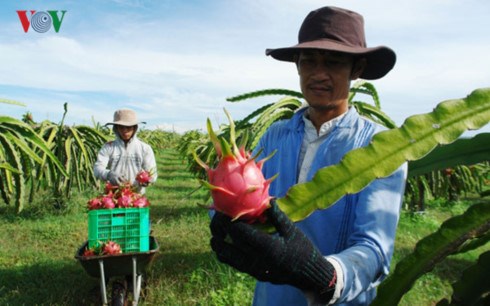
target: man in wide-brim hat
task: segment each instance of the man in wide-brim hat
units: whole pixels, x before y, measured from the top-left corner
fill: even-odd
[[[142,185],[136,180],[136,176],[143,171],[152,172],[151,183],[157,179],[156,162],[153,150],[150,145],[140,140],[137,136],[138,124],[143,122],[138,121],[136,112],[130,109],[119,109],[114,112],[113,120],[105,125],[113,125],[115,140],[105,143],[99,151],[94,167],[94,173],[97,178],[111,183],[111,185],[116,186],[127,184],[133,185],[139,193],[144,193],[146,185]]]
[[[266,213],[268,220],[277,230],[277,234],[270,235],[247,223],[234,221],[220,213],[215,214],[210,226],[212,234],[211,245],[219,260],[253,276],[258,280],[254,297],[254,305],[301,305],[314,304],[367,305],[374,299],[376,287],[388,274],[393,251],[394,241],[404,191],[407,168],[405,164],[388,177],[375,180],[358,193],[345,195],[327,210],[319,210],[294,225],[273,201]],[[363,17],[357,13],[336,7],[324,7],[309,13],[301,25],[297,44],[290,47],[265,50],[267,54],[278,60],[296,63],[302,92],[308,105],[295,113],[291,119],[274,123],[263,136],[255,150],[260,153],[259,158],[278,152],[262,166],[266,178],[279,174],[278,178],[270,184],[270,194],[274,197],[283,197],[294,184],[310,181],[319,169],[339,163],[344,155],[354,149],[367,145],[375,133],[382,131],[383,127],[359,115],[354,107],[349,107],[348,100],[351,81],[358,79],[377,79],[386,75],[394,66],[396,59],[395,53],[389,47],[381,46],[368,48],[365,41]]]

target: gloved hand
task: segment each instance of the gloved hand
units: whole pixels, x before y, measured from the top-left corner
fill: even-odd
[[[254,226],[241,221],[233,221],[222,213],[216,212],[211,222],[210,228],[212,233],[211,246],[220,261],[252,276],[259,280],[279,284],[288,284],[303,290],[314,292],[322,303],[328,303],[331,299],[335,290],[336,280],[336,273],[332,264],[325,259],[320,252],[312,243],[277,206],[273,200],[272,207],[265,211],[269,221],[276,229],[278,233],[272,235],[264,232]]]
[[[147,182],[137,182],[137,184],[141,187],[148,187],[149,185],[149,183]]]
[[[110,171],[107,177],[109,182],[114,186],[118,186],[124,183],[124,177],[118,173],[114,171]]]

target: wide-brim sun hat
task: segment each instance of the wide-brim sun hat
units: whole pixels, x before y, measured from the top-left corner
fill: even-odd
[[[365,37],[363,17],[359,14],[349,10],[330,6],[317,9],[309,13],[303,22],[299,31],[298,38],[298,44],[290,47],[273,49],[266,49],[266,55],[269,55],[278,60],[292,62],[296,61],[296,56],[300,50],[307,49],[317,49],[347,53],[352,55],[366,58],[367,63],[366,67],[360,77],[368,80],[378,79],[384,76],[394,67],[396,60],[396,53],[387,46],[367,47]]]
[[[111,122],[106,123],[106,125],[115,125],[130,126],[134,126],[145,122],[138,122],[137,116],[135,112],[133,110],[127,109],[119,109],[121,110],[116,110],[114,114],[113,121]]]

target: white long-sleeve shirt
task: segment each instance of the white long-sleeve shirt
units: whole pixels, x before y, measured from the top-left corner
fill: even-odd
[[[151,182],[156,181],[157,175],[157,171],[155,158],[153,150],[150,145],[143,142],[137,138],[136,133],[126,144],[116,132],[116,140],[105,143],[98,153],[97,160],[94,165],[94,175],[99,179],[107,181],[109,173],[113,171],[122,175],[126,181],[139,188],[138,193],[144,193],[145,189],[136,182],[136,175],[143,170],[150,171],[152,174]]]

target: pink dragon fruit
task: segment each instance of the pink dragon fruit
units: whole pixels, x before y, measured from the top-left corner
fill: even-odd
[[[104,196],[103,196],[101,200],[103,209],[104,208],[109,209],[115,208],[115,204],[112,197],[112,194]]]
[[[263,212],[268,208],[271,197],[268,192],[270,183],[275,177],[266,180],[261,171],[263,164],[270,156],[258,162],[251,158],[249,153],[245,151],[244,146],[237,148],[235,137],[235,129],[233,121],[229,113],[225,110],[227,116],[230,123],[230,140],[231,146],[226,140],[221,137],[219,139],[212,129],[211,123],[209,119],[207,121],[207,129],[220,160],[215,169],[212,169],[200,159],[194,151],[194,158],[207,172],[209,182],[201,181],[201,183],[209,188],[214,202],[211,208],[230,216],[233,220],[240,219],[251,223],[257,220],[263,223],[264,219]]]
[[[82,255],[83,256],[94,256],[96,255],[94,250],[92,249],[85,249]]]
[[[115,190],[117,190],[119,186],[115,185],[113,185],[109,182],[107,182],[105,186],[104,193],[108,195],[108,194],[112,194]]]
[[[100,195],[95,198],[88,200],[87,205],[89,210],[100,209],[126,208],[135,207],[146,207],[150,205],[149,201],[142,195],[136,192],[135,191],[135,187],[130,184],[131,183],[126,183],[121,186],[114,186],[107,182],[104,189],[104,194]]]
[[[103,207],[102,204],[101,199],[99,197],[95,197],[97,198],[90,199],[87,204],[88,204],[88,209],[90,210],[99,209]]]
[[[152,174],[150,171],[142,170],[136,176],[136,180],[139,184],[143,186],[147,186],[150,182],[152,178]]]
[[[149,206],[149,202],[146,197],[142,196],[136,196],[133,201],[133,206],[136,207],[141,208]]]
[[[103,249],[103,251],[102,251],[104,255],[111,255],[123,253],[122,252],[120,245],[113,241],[108,241],[108,242],[104,244]]]
[[[132,197],[129,195],[122,194],[117,200],[117,206],[120,207],[124,208],[131,207],[132,205]]]

